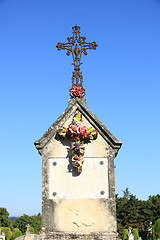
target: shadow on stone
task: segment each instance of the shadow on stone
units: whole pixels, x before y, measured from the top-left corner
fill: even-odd
[[[69,162],[68,167],[68,171],[70,174],[71,172],[73,177],[77,177],[82,173],[76,172],[75,173],[74,166],[72,164],[72,155],[71,142],[69,140],[58,135],[58,132],[55,137],[56,140],[61,142],[63,146],[68,146],[67,150],[67,154],[66,158],[67,158]]]

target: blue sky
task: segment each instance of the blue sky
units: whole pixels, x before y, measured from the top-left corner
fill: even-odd
[[[72,27],[76,24],[81,27],[81,35],[86,37],[88,41],[96,41],[98,46],[96,51],[90,50],[87,56],[82,57],[83,64],[81,68],[86,92],[87,105],[94,114],[101,120],[117,139],[124,142],[115,161],[116,191],[120,196],[127,186],[131,193],[135,195],[140,199],[147,199],[149,195],[155,195],[160,193],[160,176],[159,172],[160,166],[159,148],[160,122],[160,35],[160,0],[93,0],[83,1],[25,0],[0,0],[0,112],[1,116],[0,137],[1,152],[0,157],[0,207],[6,207],[11,216],[19,216],[24,213],[30,215],[39,213],[41,209],[41,159],[33,143],[40,138],[65,109],[68,104],[69,94],[68,90],[71,86],[71,78],[73,69],[71,56],[67,57],[64,51],[57,51],[56,46],[57,42],[65,42],[68,36],[72,36]]]

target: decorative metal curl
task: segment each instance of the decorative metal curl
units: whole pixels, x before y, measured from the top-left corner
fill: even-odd
[[[70,93],[71,97],[83,97],[85,94],[85,89],[84,89],[82,84],[83,82],[82,72],[80,72],[81,58],[83,52],[85,56],[86,54],[87,56],[87,51],[85,50],[92,49],[96,50],[97,45],[96,42],[88,42],[90,43],[85,42],[86,38],[80,36],[80,27],[76,25],[73,27],[72,28],[73,32],[73,36],[67,38],[68,42],[66,43],[62,43],[58,42],[57,46],[58,50],[67,50],[67,53],[65,53],[69,56],[71,53],[73,58],[74,71],[72,77],[72,88],[70,89]],[[73,92],[74,86],[81,89],[81,94],[79,95],[74,95]]]

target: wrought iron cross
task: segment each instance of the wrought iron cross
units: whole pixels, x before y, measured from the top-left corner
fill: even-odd
[[[70,89],[70,93],[71,97],[83,97],[85,94],[85,89],[84,89],[82,84],[83,82],[82,72],[80,72],[81,58],[83,52],[85,56],[86,54],[87,56],[87,51],[85,50],[92,49],[96,50],[97,45],[96,42],[88,42],[90,43],[85,42],[86,38],[80,36],[80,27],[76,25],[73,28],[72,26],[73,32],[73,36],[67,38],[68,42],[66,43],[62,43],[58,42],[57,46],[58,50],[67,50],[67,53],[65,53],[69,56],[71,52],[72,54],[73,59],[74,71],[72,77],[72,88]]]

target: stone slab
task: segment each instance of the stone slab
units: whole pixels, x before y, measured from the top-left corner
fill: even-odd
[[[54,240],[62,240],[73,239],[77,240],[75,239],[82,240],[86,239],[89,240],[118,240],[118,234],[114,233],[110,234],[106,233],[98,233],[82,234],[71,233],[67,233],[53,232],[55,233],[51,233],[48,235],[41,236],[41,239]]]
[[[85,158],[84,157],[85,161],[82,167],[82,173],[79,174],[74,172],[73,168],[69,167],[71,164],[67,158],[52,158],[48,160],[49,162],[49,199],[95,199],[108,198],[108,158]]]

